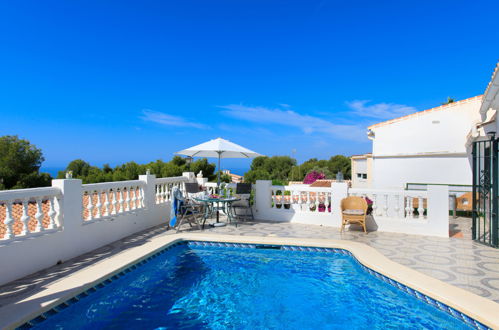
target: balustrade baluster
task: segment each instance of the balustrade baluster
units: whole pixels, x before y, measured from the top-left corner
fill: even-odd
[[[372,207],[373,211],[372,212],[373,215],[380,215],[377,212],[378,207],[377,202],[377,194],[373,194],[373,202]]]
[[[131,210],[130,205],[130,189],[128,186],[126,189],[126,196],[125,203],[126,207],[125,207],[124,211],[129,211]]]
[[[156,204],[158,204],[162,202],[161,197],[161,190],[160,192],[161,186],[159,185],[155,185],[155,200]]]
[[[94,207],[92,198],[93,196],[93,191],[87,191],[87,202],[88,200],[87,207],[88,214],[87,216],[87,220],[91,220],[94,218],[93,213],[93,211]]]
[[[306,198],[306,202],[307,212],[311,212],[311,198],[310,193],[311,192],[307,191],[306,196],[307,196]]]
[[[400,197],[398,194],[394,196],[395,202],[395,208],[394,206],[395,215],[397,218],[400,217]]]
[[[388,209],[389,195],[387,194],[384,195],[385,199],[385,203],[383,209],[384,213],[383,211],[385,217],[388,217]]]
[[[56,198],[53,196],[52,195],[49,199],[50,206],[48,214],[49,218],[50,218],[49,223],[47,229],[51,229],[55,228],[55,219],[56,213],[54,203]]]
[[[407,197],[406,215],[407,218],[412,218],[413,216],[413,198],[414,197],[411,196]]]
[[[144,191],[143,187],[139,187],[139,206],[140,208],[144,208],[145,207],[144,196]]]
[[[104,192],[104,206],[105,210],[104,214],[105,216],[109,216],[111,214],[110,209],[110,200],[109,202],[110,197],[110,193],[111,193],[109,189],[106,189]]]
[[[315,192],[315,212],[318,213],[319,211],[319,206],[320,202],[319,201],[320,197],[319,192]]]
[[[409,199],[412,197],[404,196],[404,202],[405,218],[411,217],[410,216],[410,214]]]
[[[101,195],[101,191],[98,191],[96,192],[97,202],[95,206],[96,208],[96,218],[101,218],[102,216],[102,210]]]
[[[11,201],[5,201],[5,206],[6,212],[4,224],[6,225],[6,231],[4,237],[4,238],[9,239],[14,237],[13,226],[14,220],[12,216],[12,205]]]
[[[23,228],[21,234],[22,235],[27,235],[29,232],[29,219],[30,221],[29,212],[29,200],[27,199],[23,199],[22,202],[22,215],[20,219],[21,223],[22,221]]]
[[[424,217],[424,210],[423,199],[424,198],[420,197],[418,199],[418,218],[423,219]]]
[[[168,200],[171,201],[173,200],[172,191],[173,193],[173,187],[175,187],[175,184],[169,184],[168,187]]]
[[[163,192],[162,190],[163,198],[164,202],[166,202],[170,200],[171,196],[170,191],[171,193],[171,185],[167,183],[163,185]]]
[[[113,210],[112,214],[117,214],[118,198],[118,193],[117,189],[113,189],[112,192],[112,198],[113,196],[112,204]]]
[[[136,193],[137,195],[137,187],[133,187],[133,189],[130,189],[130,192],[133,192],[132,199],[131,197],[132,208],[133,210],[137,209],[137,203],[136,205],[137,198]]]
[[[43,227],[43,219],[44,215],[42,209],[41,198],[36,198],[36,205],[37,211],[35,215],[35,219],[37,220],[35,231],[40,232],[38,231],[42,231],[46,228]]]

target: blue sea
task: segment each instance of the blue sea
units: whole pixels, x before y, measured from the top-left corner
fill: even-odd
[[[56,178],[59,171],[64,171],[66,167],[41,167],[40,172],[43,172],[48,173],[54,178]],[[249,167],[221,167],[225,170],[227,169],[231,171],[231,173],[239,175],[245,175],[243,174],[249,171]]]

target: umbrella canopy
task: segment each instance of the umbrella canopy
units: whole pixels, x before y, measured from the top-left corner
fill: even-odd
[[[201,144],[176,152],[178,154],[194,157],[231,158],[252,158],[257,157],[262,155],[229,141],[221,138],[217,138]]]
[[[262,155],[238,145],[227,140],[221,138],[217,138],[201,144],[180,151],[175,153],[176,154],[184,155],[192,157],[205,157],[218,158],[218,187],[220,184],[220,158],[252,158],[257,157]]]

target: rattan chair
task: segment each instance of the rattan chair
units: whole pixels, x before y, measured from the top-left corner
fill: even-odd
[[[368,206],[367,202],[364,198],[356,196],[352,196],[345,198],[341,201],[342,221],[341,231],[343,231],[345,224],[358,224],[362,226],[365,233],[367,233],[366,226],[366,218]]]

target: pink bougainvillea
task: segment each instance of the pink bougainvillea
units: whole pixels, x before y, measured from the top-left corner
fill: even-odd
[[[305,177],[303,181],[304,184],[311,184],[318,180],[325,179],[325,177],[326,177],[324,173],[320,173],[316,171],[310,171]]]

